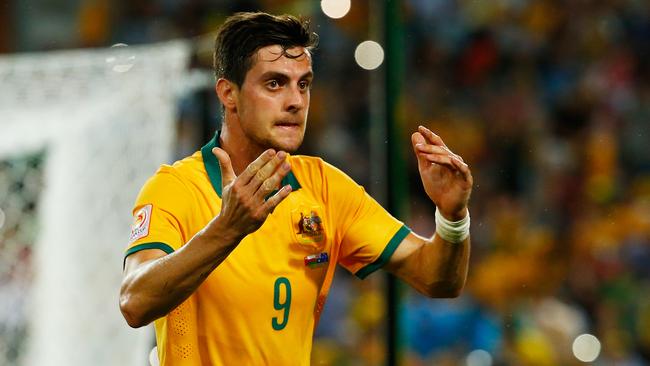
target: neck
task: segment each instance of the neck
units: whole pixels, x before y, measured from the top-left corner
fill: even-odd
[[[265,150],[248,140],[237,123],[227,123],[223,121],[219,144],[221,148],[229,154],[234,172],[238,175]]]

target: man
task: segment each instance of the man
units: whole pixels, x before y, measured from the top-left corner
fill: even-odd
[[[469,216],[467,206],[473,180],[467,165],[447,148],[440,138],[422,126],[413,134],[412,141],[425,191],[437,207],[437,234],[428,239],[417,236],[382,208],[344,173],[318,158],[288,155],[300,146],[305,132],[313,72],[311,52],[316,39],[304,23],[291,16],[274,16],[262,13],[240,13],[229,18],[222,27],[215,44],[216,93],[223,106],[224,119],[222,130],[200,151],[170,166],[163,165],[143,187],[134,207],[135,219],[126,255],[120,302],[121,311],[130,326],[139,327],[154,321],[161,365],[308,365],[314,331],[338,263],[362,279],[382,266],[428,297],[457,297],[465,282],[469,252]]]

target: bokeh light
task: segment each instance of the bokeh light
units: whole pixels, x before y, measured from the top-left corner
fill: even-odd
[[[384,51],[381,45],[374,41],[367,40],[359,44],[356,49],[354,55],[356,61],[358,65],[364,69],[369,70],[373,70],[379,67],[383,63],[384,57]]]
[[[466,366],[492,366],[493,362],[492,356],[487,351],[480,349],[476,349],[469,353],[466,358]]]
[[[600,341],[594,336],[590,334],[581,334],[574,340],[572,348],[574,356],[579,360],[583,362],[592,362],[598,357],[600,353],[601,347]]]
[[[159,366],[159,362],[157,350],[157,346],[154,346],[150,352],[149,355],[149,362],[151,366]]]
[[[344,16],[349,12],[351,5],[351,0],[321,0],[321,8],[325,15],[331,18],[336,19],[342,18]]]
[[[124,73],[129,71],[134,65],[136,57],[133,53],[129,52],[128,45],[123,43],[118,43],[111,46],[111,55],[106,58],[106,62],[109,67],[115,72],[120,73]]]

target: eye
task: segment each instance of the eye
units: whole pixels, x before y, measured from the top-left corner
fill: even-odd
[[[267,82],[267,86],[271,89],[277,89],[279,86],[279,82],[277,80],[273,79]]]
[[[307,81],[300,81],[299,83],[299,87],[302,91],[303,90],[309,89],[310,85],[311,84]]]

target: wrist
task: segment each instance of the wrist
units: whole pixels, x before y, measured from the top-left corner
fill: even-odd
[[[469,212],[466,208],[458,214],[452,215],[455,220],[449,220],[436,208],[435,216],[436,228],[436,234],[444,240],[451,243],[458,243],[462,242],[469,237],[470,219]]]
[[[218,243],[226,247],[234,247],[238,245],[241,240],[245,237],[241,232],[234,230],[232,226],[224,223],[222,217],[217,216],[205,227],[202,233],[208,241],[215,243]]]
[[[459,221],[463,219],[470,214],[467,207],[462,208],[461,210],[448,212],[440,209],[436,206],[436,209],[444,219],[453,222]]]

